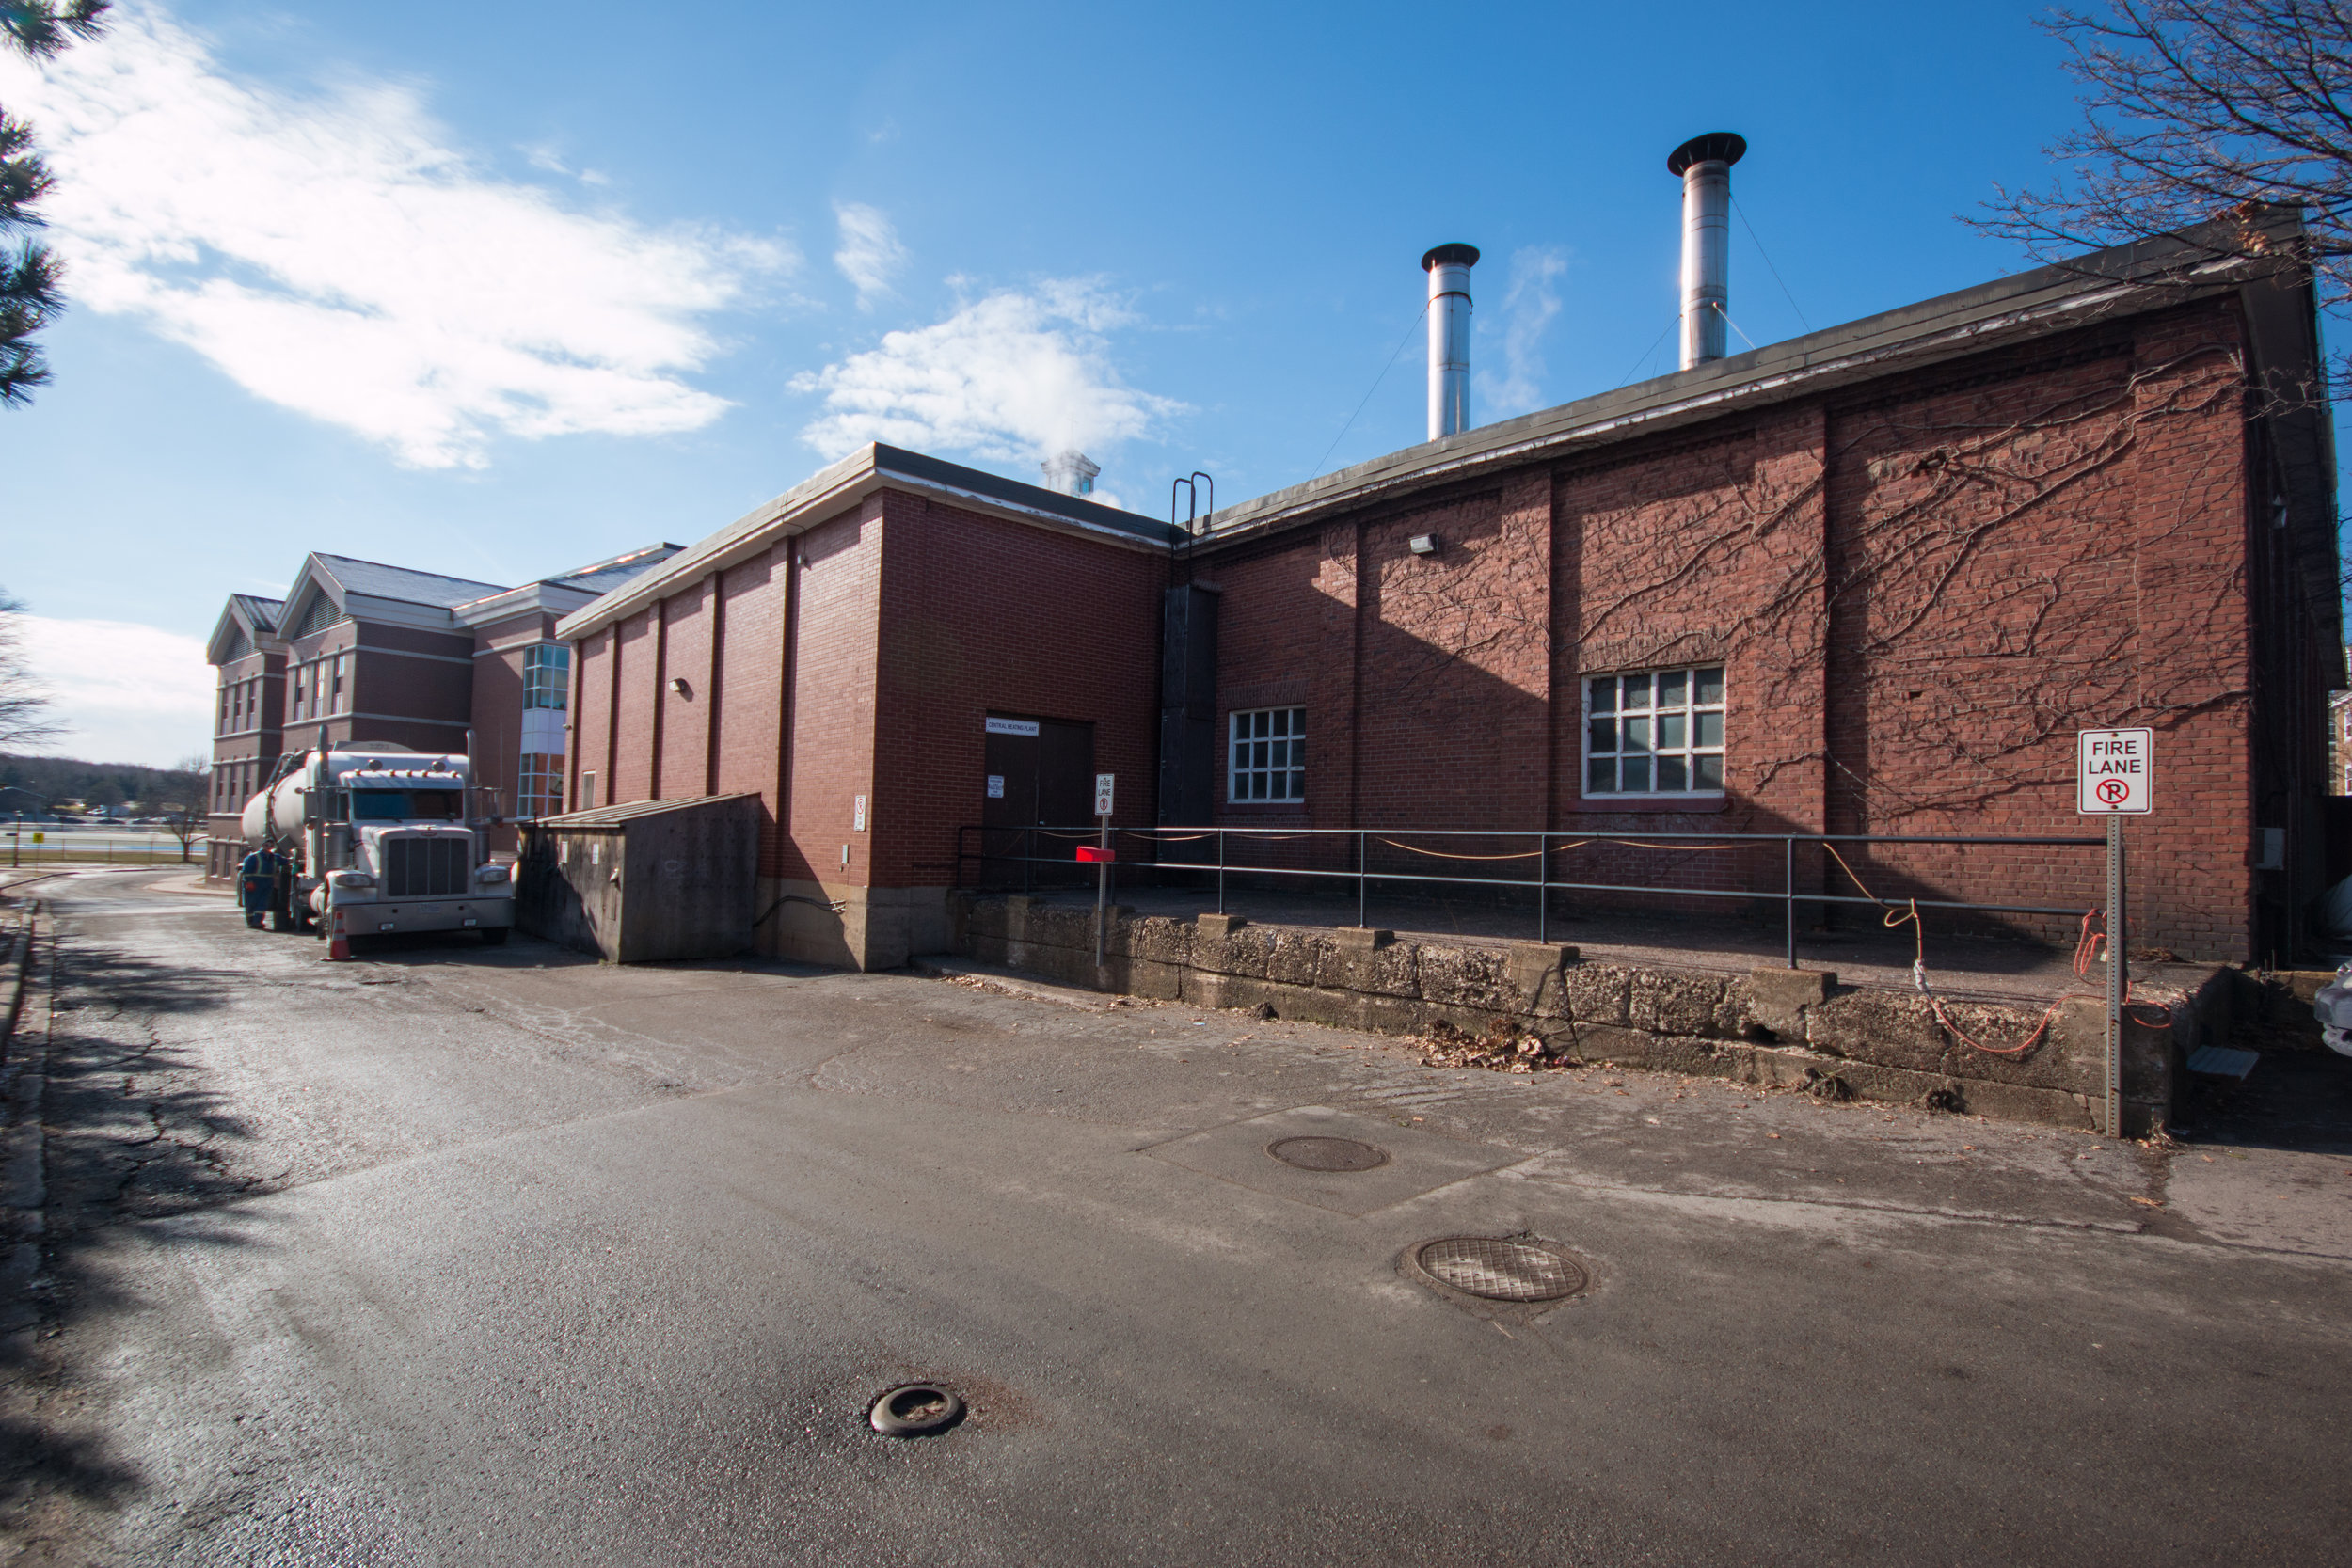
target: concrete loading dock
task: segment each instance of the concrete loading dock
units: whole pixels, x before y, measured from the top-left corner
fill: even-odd
[[[751,947],[760,816],[755,796],[733,794],[624,804],[548,817],[526,826],[520,865],[518,924],[548,940],[621,963],[732,956]]]

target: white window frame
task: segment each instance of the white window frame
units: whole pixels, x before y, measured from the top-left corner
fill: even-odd
[[[517,816],[532,818],[562,814],[567,758],[562,753],[525,752],[518,755]],[[594,773],[585,776],[593,780]]]
[[[569,644],[559,641],[543,641],[527,645],[523,651],[523,708],[563,711],[567,709],[570,665]],[[546,673],[552,670],[553,679],[545,678]]]
[[[1228,729],[1228,803],[1232,805],[1297,804],[1306,800],[1306,707],[1288,705],[1230,712]],[[1263,783],[1265,793],[1252,792]]]
[[[1723,799],[1730,694],[1724,663],[1706,663],[1600,673],[1583,677],[1580,782],[1581,797],[1589,800]],[[1701,701],[1702,675],[1712,675],[1713,701]],[[1678,690],[1678,705],[1660,705],[1668,689]],[[1662,783],[1674,771],[1679,772],[1680,784]],[[1636,787],[1625,787],[1629,777],[1640,781]]]

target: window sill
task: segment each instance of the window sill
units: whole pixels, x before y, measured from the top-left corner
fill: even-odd
[[[1729,808],[1730,798],[1724,795],[1692,797],[1646,796],[1613,798],[1581,798],[1568,805],[1571,812],[1686,816],[1722,813]]]

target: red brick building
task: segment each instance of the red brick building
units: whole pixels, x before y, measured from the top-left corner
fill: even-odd
[[[2330,448],[2312,292],[2302,278],[2217,265],[2187,244],[2107,251],[1426,444],[1217,513],[1199,534],[887,448],[859,453],[560,625],[576,654],[577,798],[583,805],[749,790],[770,815],[761,869],[768,950],[876,968],[930,943],[967,825],[1084,820],[1051,780],[1116,772],[1121,823],[1723,833],[2074,834],[2074,732],[2134,723],[2156,730],[2156,813],[2133,826],[2136,940],[2210,958],[2284,956],[2322,879],[2327,692],[2344,678]],[[2043,848],[1845,847],[1853,875],[1878,893],[2072,908],[2098,902],[2094,857]],[[1777,890],[1778,845],[1681,850],[1589,844],[1554,870],[1593,881]],[[1802,873],[1812,891],[1851,892],[1846,873],[1809,850]]]
[[[435,752],[461,752],[476,731],[476,776],[508,817],[560,810],[569,649],[550,636],[554,617],[589,602],[678,549],[661,545],[516,589],[325,554],[308,556],[283,601],[232,595],[208,645],[208,658],[220,671],[212,785],[209,877],[230,877],[243,853],[238,822],[245,802],[275,775],[279,758],[358,739]]]
[[[945,940],[945,892],[955,880],[958,826],[993,819],[1014,803],[1063,819],[1086,815],[1085,783],[1098,768],[1129,782],[1124,820],[1151,822],[1158,623],[1176,531],[1168,524],[879,445],[836,465],[559,625],[575,648],[573,797],[580,808],[719,793],[755,793],[764,813],[759,896],[763,950],[819,961],[887,968]],[[1015,781],[989,799],[990,768]]]

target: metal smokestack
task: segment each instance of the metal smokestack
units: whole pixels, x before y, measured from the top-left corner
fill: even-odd
[[[1727,268],[1730,166],[1743,157],[1747,145],[1738,134],[1718,131],[1691,138],[1669,155],[1668,170],[1684,181],[1681,280],[1681,369],[1725,357],[1727,350]]]
[[[1428,439],[1457,434],[1469,428],[1469,358],[1470,318],[1470,272],[1481,257],[1476,247],[1463,244],[1446,244],[1429,250],[1421,261],[1428,276]]]

